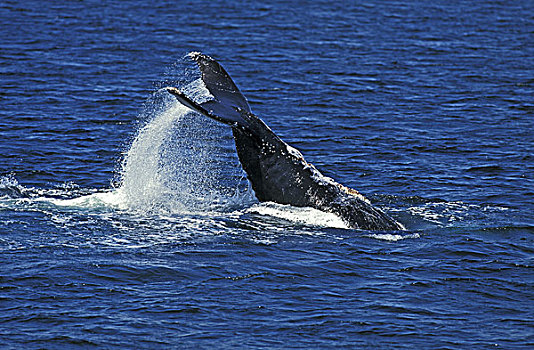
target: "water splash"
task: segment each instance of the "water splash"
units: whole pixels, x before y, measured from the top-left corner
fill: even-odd
[[[120,187],[117,191],[122,195],[125,206],[133,208],[145,208],[145,210],[153,210],[155,205],[160,202],[159,198],[169,192],[165,186],[162,172],[160,172],[161,156],[161,149],[165,140],[169,138],[173,121],[178,119],[186,112],[185,107],[176,105],[156,116],[153,120],[140,130],[133,142],[123,161],[121,174],[122,178],[122,183]]]
[[[250,200],[251,196],[248,184],[244,176],[236,156],[230,129],[205,117],[192,113],[185,107],[176,102],[169,96],[163,99],[164,108],[158,105],[152,106],[155,115],[151,121],[141,128],[126,154],[122,163],[121,178],[121,185],[116,191],[122,199],[121,206],[135,211],[173,213],[232,209]],[[199,102],[211,98],[208,91],[198,79],[183,88]]]

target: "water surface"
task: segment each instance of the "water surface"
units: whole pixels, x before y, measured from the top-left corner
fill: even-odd
[[[4,1],[0,6],[0,310],[0,339],[6,348],[191,348],[417,348],[526,349],[534,347],[534,248],[534,130],[534,9],[530,1],[342,2],[225,2],[221,1],[161,2],[117,1],[41,2]],[[157,90],[190,77],[183,70],[183,56],[191,51],[201,51],[220,60],[247,97],[254,112],[328,176],[357,189],[409,228],[406,232],[367,232],[347,229],[338,218],[317,211],[256,202],[237,158],[229,129],[187,112]]]

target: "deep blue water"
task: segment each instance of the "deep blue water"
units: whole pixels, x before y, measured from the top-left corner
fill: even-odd
[[[314,2],[134,1],[25,1],[0,2],[0,340],[3,348],[332,348],[528,349],[534,347],[534,4],[530,1],[454,1]],[[185,112],[156,90],[185,80],[183,58],[189,51],[201,51],[220,60],[248,98],[254,112],[326,175],[360,191],[408,227],[405,233],[370,232],[345,229],[336,218],[310,210],[256,203],[237,160],[229,129]]]

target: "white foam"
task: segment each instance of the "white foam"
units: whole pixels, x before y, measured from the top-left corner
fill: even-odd
[[[348,229],[349,227],[345,224],[341,218],[334,214],[325,212],[309,207],[296,207],[269,202],[270,203],[262,203],[254,205],[246,210],[249,212],[261,214],[283,219],[294,223],[313,226]]]
[[[11,173],[10,175],[0,177],[0,189],[5,188],[18,186],[18,182]]]
[[[116,190],[111,190],[104,192],[99,192],[75,198],[71,199],[59,199],[41,198],[40,201],[46,201],[61,207],[71,207],[91,209],[111,208],[116,209],[125,209],[125,202],[122,191],[120,189]]]
[[[373,234],[367,235],[367,237],[374,238],[380,240],[390,241],[394,242],[406,239],[415,239],[420,238],[420,234],[416,233],[404,235],[394,234],[380,233],[378,234]]]
[[[417,206],[413,206],[406,209],[407,212],[416,217],[423,219],[424,221],[439,225],[448,226],[457,226],[460,224],[469,224],[470,222],[479,220],[480,215],[486,216],[489,214],[497,212],[498,213],[508,210],[508,208],[497,206],[483,206],[474,204],[470,204],[462,202],[430,202]]]

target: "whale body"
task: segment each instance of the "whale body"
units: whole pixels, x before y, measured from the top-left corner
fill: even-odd
[[[300,152],[283,141],[257,116],[252,113],[247,101],[236,85],[221,65],[211,57],[200,53],[189,53],[189,57],[197,63],[201,73],[201,79],[213,98],[207,102],[197,103],[180,90],[174,87],[164,88],[181,103],[192,110],[210,118],[231,126],[239,159],[258,200],[262,202],[268,201],[300,207],[312,207],[322,211],[336,214],[351,228],[366,230],[404,230],[404,226],[379,209],[373,206],[370,201],[357,191],[344,186],[323,175],[311,164],[306,161]]]

